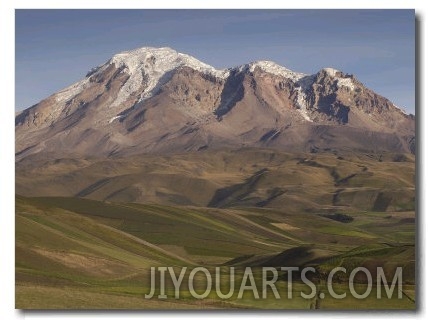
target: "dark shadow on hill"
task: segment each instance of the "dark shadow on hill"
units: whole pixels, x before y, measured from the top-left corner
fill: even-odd
[[[343,214],[339,213],[334,213],[332,214],[319,214],[319,216],[333,220],[338,222],[345,223],[349,223],[353,221],[354,219],[354,218],[348,215]]]
[[[244,89],[243,82],[245,75],[245,73],[238,70],[233,70],[230,74],[226,81],[224,88],[221,95],[220,105],[214,112],[214,113],[220,121],[223,116],[228,113],[236,104],[238,102],[243,99],[244,95]]]
[[[245,255],[237,257],[225,263],[224,265],[234,266],[257,267],[273,267],[277,268],[284,267],[297,267],[314,266],[332,258],[335,256],[320,256],[316,254],[312,246],[307,245],[305,246],[300,246],[288,249],[276,255]]]
[[[106,178],[99,180],[96,182],[87,187],[76,194],[75,193],[75,197],[81,198],[79,197],[85,197],[89,195],[95,191],[101,188],[110,182],[111,179],[109,178]]]
[[[303,246],[299,247],[296,247],[286,250],[275,256],[267,260],[260,264],[260,266],[280,267],[283,266],[302,266],[315,258],[315,256],[311,250],[311,246]]]
[[[231,204],[242,201],[253,191],[255,186],[258,182],[268,170],[265,168],[258,171],[250,177],[245,180],[245,182],[227,187],[219,189],[216,191],[213,197],[208,204],[208,207],[224,207]]]

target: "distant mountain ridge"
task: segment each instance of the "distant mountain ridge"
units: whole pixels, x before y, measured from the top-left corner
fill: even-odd
[[[151,48],[147,47],[117,54],[104,64],[89,71],[84,79],[56,93],[16,115],[15,119],[16,137],[16,157],[18,161],[30,155],[49,153],[59,156],[77,154],[85,156],[105,157],[146,153],[170,153],[225,148],[258,147],[294,151],[349,150],[359,152],[415,152],[415,119],[413,115],[408,115],[387,99],[367,88],[353,76],[331,68],[324,68],[312,75],[294,72],[271,61],[259,61],[223,70],[218,70],[192,57],[169,48]]]

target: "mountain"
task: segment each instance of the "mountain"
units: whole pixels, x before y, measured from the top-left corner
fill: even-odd
[[[218,70],[192,57],[169,48],[153,48],[147,47],[117,54],[104,64],[89,71],[84,79],[56,93],[18,114],[15,119],[16,137],[16,157],[18,161],[30,155],[42,155],[53,154],[57,157],[75,155],[102,157],[152,153],[161,154],[224,148],[258,147],[292,151],[312,152],[341,150],[360,151],[375,153],[384,152],[415,153],[415,120],[413,115],[408,115],[387,99],[367,88],[353,76],[331,68],[324,68],[312,76],[294,72],[271,61],[259,61],[223,70]]]
[[[379,266],[384,268],[386,282],[395,284],[397,267],[401,267],[403,284],[389,298],[377,299],[373,293],[364,300],[364,308],[415,308],[415,158],[414,153],[415,119],[366,87],[353,76],[327,67],[312,75],[297,73],[269,61],[259,61],[224,70],[217,70],[191,57],[168,48],[143,48],[116,55],[106,63],[89,71],[84,79],[16,115],[15,214],[16,308],[41,309],[120,308],[290,308],[361,309],[361,301],[348,294],[346,300],[322,299],[328,272],[337,267],[352,269],[357,265],[367,269],[374,279]],[[150,268],[169,265],[177,268],[203,266],[208,269],[234,267],[236,282],[241,282],[248,267],[254,267],[255,281],[260,284],[262,267],[314,267],[310,275],[319,293],[310,300],[295,294],[292,299],[253,299],[246,294],[243,298],[220,299],[211,294],[207,299],[196,299],[186,284],[180,291],[180,299],[173,299],[171,281],[165,281],[169,301],[159,298],[143,299],[143,294],[151,292]],[[345,272],[333,278],[335,290],[349,292],[349,280]],[[287,275],[280,270],[277,281],[279,292],[285,292]],[[360,286],[366,285],[367,277],[358,275],[352,280]],[[295,293],[305,285],[297,275]],[[205,283],[197,282],[195,290],[204,290]]]

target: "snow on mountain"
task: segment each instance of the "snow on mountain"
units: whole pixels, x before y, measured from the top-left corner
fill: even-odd
[[[339,78],[337,81],[337,85],[340,87],[347,87],[354,91],[355,87],[353,83],[351,78]]]
[[[72,98],[85,89],[85,88],[88,83],[88,79],[84,79],[58,92],[55,96],[56,101],[59,102],[64,102]]]
[[[253,73],[257,66],[258,67],[262,69],[264,71],[273,74],[281,76],[285,78],[290,79],[294,81],[297,81],[303,78],[306,74],[294,72],[284,67],[279,65],[272,61],[255,61],[257,62],[250,63],[249,66],[249,70]]]
[[[172,77],[175,71],[182,67],[186,67],[225,81],[229,78],[232,72],[255,72],[257,68],[264,72],[285,78],[294,83],[291,90],[295,95],[294,106],[304,121],[313,122],[310,112],[311,108],[308,104],[308,97],[311,91],[311,87],[319,74],[323,72],[336,83],[337,88],[346,87],[353,91],[357,84],[352,76],[346,75],[334,68],[324,68],[316,74],[310,75],[292,71],[272,61],[262,60],[227,69],[218,70],[211,66],[200,61],[189,55],[178,52],[168,47],[159,48],[149,47],[145,47],[119,53],[115,55],[104,64],[90,70],[84,79],[64,89],[53,95],[56,102],[49,111],[49,119],[56,119],[67,109],[71,101],[77,96],[93,85],[94,78],[103,79],[105,72],[109,72],[113,66],[122,76],[123,81],[113,97],[105,101],[103,112],[108,119],[107,123],[112,123],[116,120],[125,119],[133,107],[129,107],[129,102],[125,103],[130,97],[135,97],[132,103],[135,107],[141,102],[156,95],[159,91]],[[197,112],[198,108],[190,108],[196,117]]]
[[[189,55],[180,53],[170,48],[166,47],[162,48],[146,47],[120,53],[114,56],[109,62],[114,64],[118,68],[124,68],[124,71],[130,75],[129,79],[120,91],[118,96],[113,106],[118,105],[124,101],[129,95],[138,90],[143,82],[146,86],[141,96],[140,101],[150,97],[154,95],[159,87],[169,80],[169,76],[172,71],[180,67],[186,66],[201,72],[210,74],[218,78],[225,79],[228,74],[228,70],[217,70],[211,66],[200,61]]]
[[[329,76],[334,77],[336,77],[336,73],[340,72],[339,71],[339,70],[333,68],[327,67],[322,69],[322,70],[326,72]]]
[[[58,109],[53,113],[59,113],[62,106],[69,100],[84,90],[89,85],[88,75],[98,74],[105,71],[111,64],[117,68],[128,74],[129,78],[122,87],[114,100],[107,108],[113,111],[110,123],[123,116],[118,115],[120,110],[114,111],[119,106],[131,95],[139,91],[139,102],[154,96],[163,85],[170,80],[173,71],[181,67],[188,67],[198,71],[215,77],[221,79],[226,79],[232,70],[237,70],[241,72],[246,71],[254,72],[256,68],[260,68],[262,71],[289,79],[298,84],[299,86],[295,88],[298,97],[297,102],[299,110],[303,118],[307,121],[311,121],[306,109],[306,90],[313,83],[314,77],[303,73],[295,72],[280,65],[272,61],[262,60],[242,65],[238,67],[218,70],[211,66],[202,62],[191,56],[186,54],[180,53],[168,47],[159,48],[149,47],[145,47],[127,51],[115,55],[105,64],[91,70],[86,78],[62,90],[54,96],[58,103]],[[341,72],[333,68],[324,68],[323,70],[330,76],[336,79],[339,87],[345,86],[354,89],[352,79],[338,76]],[[140,89],[143,84],[143,90]]]
[[[325,68],[311,75],[292,71],[271,61],[256,61],[233,68],[218,70],[192,57],[169,48],[155,48],[148,47],[123,52],[115,55],[104,64],[90,70],[84,79],[58,92],[16,115],[15,121],[16,135],[16,148],[19,158],[42,152],[67,152],[71,147],[76,153],[88,155],[132,154],[136,152],[158,152],[192,150],[201,150],[225,145],[232,146],[257,146],[261,144],[286,149],[307,150],[312,146],[319,148],[355,148],[359,150],[367,150],[367,133],[374,132],[370,146],[387,150],[406,152],[414,150],[414,117],[408,116],[388,100],[369,89],[352,76],[332,68]],[[274,139],[269,132],[277,132]]]
[[[294,90],[297,90],[297,103],[299,108],[298,110],[302,116],[306,121],[313,122],[311,118],[309,116],[307,112],[307,108],[306,95],[301,86]]]
[[[347,87],[352,90],[356,89],[351,78],[339,76],[337,75],[342,73],[338,70],[333,68],[328,68],[330,67],[327,68],[323,68],[322,70],[326,72],[328,75],[336,80],[337,80],[337,86],[340,87]]]

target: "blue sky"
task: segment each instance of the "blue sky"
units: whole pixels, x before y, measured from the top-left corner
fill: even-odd
[[[111,56],[119,52],[145,46],[169,46],[178,51],[189,54],[217,68],[231,67],[257,60],[272,60],[292,70],[312,74],[324,67],[332,67],[354,75],[368,87],[388,98],[411,113],[415,111],[415,14],[413,10],[16,10],[16,79],[16,109],[20,110],[34,104],[51,94],[83,78],[88,70],[107,61]]]

